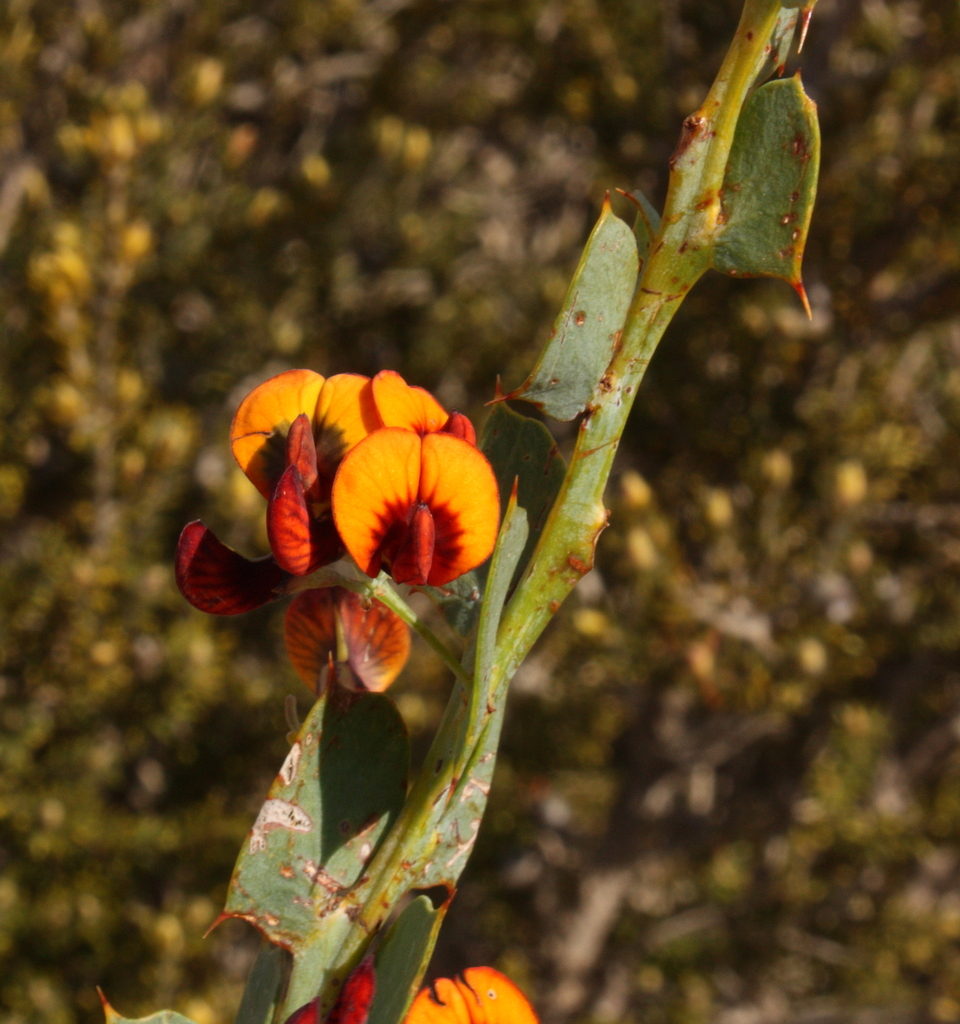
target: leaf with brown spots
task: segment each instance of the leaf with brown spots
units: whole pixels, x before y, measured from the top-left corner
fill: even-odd
[[[608,197],[604,203],[601,215],[588,240],[551,335],[529,379],[504,398],[522,399],[532,403],[552,418],[563,421],[572,420],[588,406],[619,344],[620,335],[634,292],[639,266],[636,240],[629,226],[612,212]]]
[[[718,271],[737,277],[770,276],[787,280],[804,297],[801,281],[801,263],[813,210],[819,166],[820,137],[815,104],[805,94],[798,74],[792,78],[770,82],[755,91],[745,103],[737,128],[721,196],[721,212],[716,232],[713,265]]]

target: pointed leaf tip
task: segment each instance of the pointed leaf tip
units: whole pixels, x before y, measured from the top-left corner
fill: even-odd
[[[100,1001],[106,1020],[108,1023],[117,1016],[100,986],[96,986],[96,991]]]
[[[105,1015],[106,1024],[195,1024],[189,1018],[170,1010],[162,1010],[142,1018],[132,1019],[123,1017],[112,1007],[98,985],[96,989]]]
[[[806,313],[809,320],[812,320],[812,312],[808,297],[803,284],[801,280],[792,283],[792,286],[800,298]]]
[[[801,28],[798,46],[798,54],[802,52],[812,15],[812,5],[802,12],[801,17]]]
[[[501,377],[497,373],[495,384],[495,390],[494,397],[489,401],[485,403],[485,406],[491,406],[505,401],[509,396],[505,395],[502,389]]]

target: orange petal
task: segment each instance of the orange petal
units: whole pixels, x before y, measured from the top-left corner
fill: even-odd
[[[488,967],[467,969],[460,978],[453,980],[442,978],[436,980],[433,993],[429,988],[422,989],[414,1001],[404,1024],[538,1024],[538,1018],[529,1002],[517,986],[502,974]]]
[[[424,389],[407,385],[400,375],[393,371],[385,370],[377,374],[371,381],[376,407],[384,426],[405,428],[423,434],[441,430],[449,419],[448,414],[432,395]]]
[[[288,656],[296,672],[311,690],[318,693],[320,675],[331,653],[336,651],[336,632],[334,607],[336,602],[335,587],[303,591],[296,596],[287,609],[284,624],[284,640]]]
[[[465,440],[446,433],[433,433],[423,437],[418,499],[430,507],[435,526],[435,544],[432,568],[427,582],[433,586],[442,586],[482,563],[492,553],[499,526],[499,493],[493,470],[485,456]]]
[[[409,629],[395,613],[375,601],[366,609],[358,595],[339,587],[305,591],[297,595],[287,610],[284,628],[285,645],[292,665],[308,687],[317,693],[322,671],[337,651],[336,616],[339,616],[348,653],[348,664],[362,688],[382,693],[393,682],[407,661],[410,649]]]
[[[472,1024],[538,1024],[538,1019],[531,1005],[519,988],[500,972],[488,967],[476,967],[463,972],[462,980],[457,979],[457,985],[464,994],[467,1004],[470,1008]]]
[[[265,498],[269,499],[280,476],[287,465],[285,439],[292,424],[301,413],[312,416],[325,378],[311,370],[298,369],[285,372],[259,385],[242,401],[231,426],[230,437],[233,453],[240,467]]]
[[[343,549],[330,516],[315,518],[308,507],[298,468],[291,464],[283,473],[268,504],[267,515],[267,534],[274,557],[281,568],[292,575],[303,576],[339,558]]]
[[[381,692],[388,688],[406,664],[410,650],[410,632],[406,624],[392,611],[376,601],[365,609],[359,596],[344,589],[337,605],[349,655],[348,663],[362,686],[369,690]]]
[[[428,988],[423,988],[416,997],[408,1013],[405,1024],[471,1024],[472,1020],[469,1007],[456,983],[447,978],[440,978],[435,981],[435,992]]]
[[[382,425],[375,406],[369,378],[353,374],[338,374],[327,379],[319,393],[314,416],[314,428],[319,472],[331,481],[343,456],[361,440]]]
[[[374,578],[380,571],[382,545],[391,526],[406,523],[409,512],[416,500],[420,469],[421,438],[410,430],[383,428],[372,433],[353,448],[342,461],[335,477],[332,492],[333,513],[337,529],[346,548],[362,571]],[[449,437],[456,444],[467,445],[463,441]]]
[[[210,614],[231,615],[247,612],[277,598],[274,590],[283,580],[284,574],[272,558],[249,560],[222,543],[200,520],[187,524],[180,535],[175,557],[175,578],[181,592],[191,605]]]

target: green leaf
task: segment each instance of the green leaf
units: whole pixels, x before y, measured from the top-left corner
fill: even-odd
[[[272,1019],[289,964],[290,956],[288,952],[280,947],[265,941],[260,950],[249,975],[234,1024],[268,1024]]]
[[[661,220],[660,215],[646,197],[639,189],[631,193],[621,193],[635,204],[637,211],[633,229],[638,251],[639,268],[642,269],[654,240],[659,232]]]
[[[736,131],[722,190],[721,205],[723,223],[717,229],[712,265],[718,270],[733,276],[773,276],[789,281],[803,296],[800,272],[816,191],[820,149],[820,137],[815,105],[805,94],[798,74],[792,78],[770,82],[757,89],[746,101]]]
[[[409,748],[404,724],[392,701],[382,694],[356,693],[336,688],[315,704],[296,739],[241,852],[231,880],[224,915],[246,919],[271,941],[297,954],[309,943],[313,947],[347,890],[356,882],[379,842],[403,807],[409,763]]]
[[[587,243],[551,335],[530,377],[507,398],[524,398],[558,421],[569,421],[583,411],[590,403],[619,344],[622,328],[633,296],[639,267],[636,241],[630,228],[612,212],[608,198]]]
[[[756,68],[755,81],[757,85],[765,81],[774,73],[781,74],[792,44],[800,14],[799,3],[784,3],[770,37],[769,44],[759,59]]]
[[[401,1024],[416,993],[419,983],[432,954],[440,926],[445,915],[447,903],[435,910],[428,896],[420,895],[407,906],[388,930],[377,952],[375,960],[376,989],[367,1024]]]
[[[495,549],[491,558],[484,603],[481,613],[476,647],[474,679],[474,691],[471,697],[471,706],[482,711],[489,702],[489,682],[496,651],[497,632],[504,604],[519,561],[528,541],[529,531],[526,511],[518,505],[518,489],[510,495]]]
[[[514,481],[518,480],[517,505],[526,512],[529,536],[514,573],[514,583],[530,558],[566,474],[566,465],[550,433],[541,422],[516,413],[503,402],[494,407],[482,433],[479,446],[492,464],[500,488],[501,506],[505,514]],[[484,586],[488,569],[485,565],[481,570],[481,581]]]
[[[426,888],[443,884],[452,893],[457,881],[467,862],[477,838],[491,787],[505,703],[502,699],[498,704],[492,707],[470,757],[462,771],[454,779],[428,823],[431,831],[429,852],[418,880],[418,886]]]
[[[461,636],[468,636],[472,631],[478,619],[485,575],[485,570],[472,570],[441,588],[425,586],[418,588],[428,594],[443,615],[448,625]]]
[[[527,537],[526,512],[518,506],[515,494],[511,494],[492,559],[474,655],[480,676],[475,677],[472,690],[457,685],[417,783],[418,788],[434,780],[430,798],[421,804],[415,825],[406,830],[401,864],[405,873],[409,872],[406,887],[425,888],[443,884],[451,893],[476,840],[490,789],[504,707],[504,690],[493,694],[491,685],[497,627],[508,588]],[[387,889],[397,886],[400,896],[405,886],[391,867]]]
[[[504,513],[515,479],[519,481],[517,503],[526,512],[529,534],[525,547],[515,569],[511,585],[516,582],[532,552],[566,472],[566,466],[550,433],[541,422],[518,414],[502,402],[494,406],[481,435],[479,446],[493,466],[501,497],[501,507]],[[490,566],[489,562],[441,588],[422,587],[443,614],[448,624],[461,636],[469,636],[478,620]]]

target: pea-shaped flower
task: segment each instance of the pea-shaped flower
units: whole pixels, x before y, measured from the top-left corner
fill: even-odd
[[[384,566],[400,584],[443,586],[482,563],[493,551],[499,524],[499,493],[493,470],[485,456],[470,442],[449,432],[419,433],[405,428],[385,427],[364,438],[344,457],[333,483],[332,500],[334,519],[344,545],[362,571],[375,577]]]
[[[408,1013],[405,1024],[539,1024],[536,1014],[529,1002],[518,987],[501,973],[489,967],[476,967],[465,970],[462,975],[454,979],[437,978],[432,988],[423,988],[414,1001]]]
[[[274,591],[287,575],[304,575],[341,557],[344,549],[334,525],[329,502],[333,478],[341,458],[360,439],[381,426],[369,378],[347,373],[326,378],[306,368],[284,372],[258,386],[241,402],[230,429],[231,448],[240,468],[267,500],[267,530],[272,555],[251,561],[226,546],[198,519],[183,529],[176,553],[176,579],[182,593],[195,608],[214,614],[228,615],[245,613],[276,597]]]

